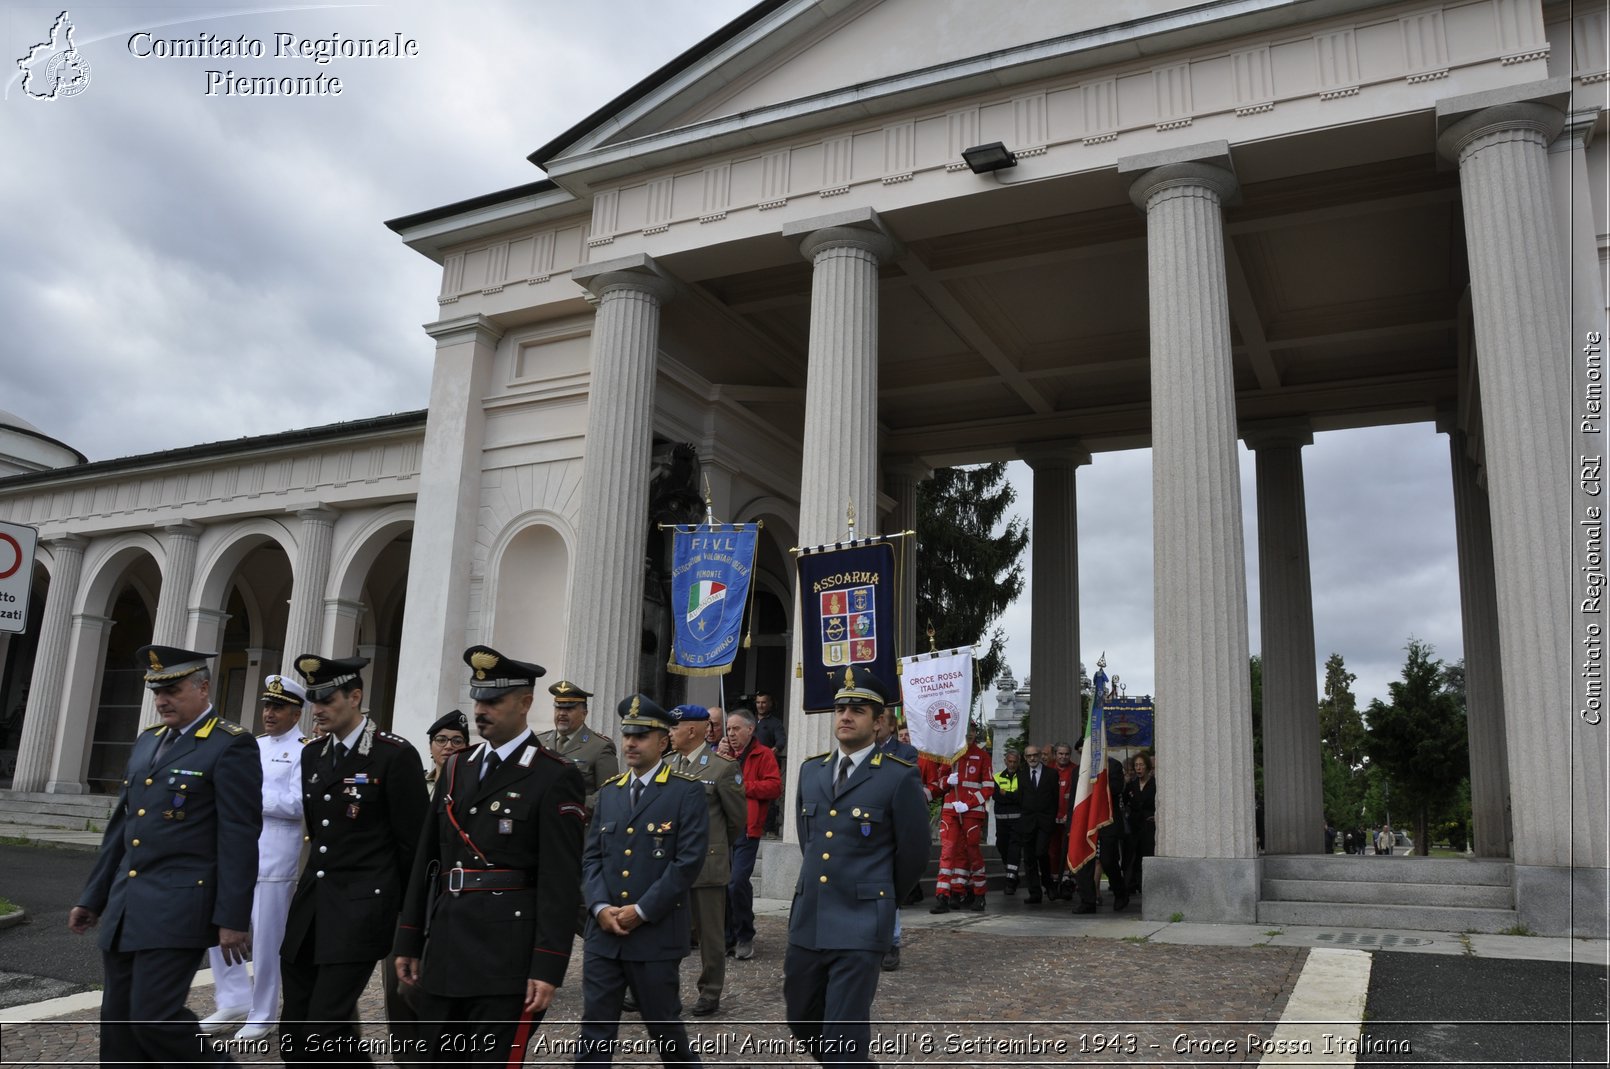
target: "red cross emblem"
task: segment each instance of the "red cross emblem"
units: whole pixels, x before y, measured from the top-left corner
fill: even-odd
[[[942,708],[933,714],[932,719],[938,723],[941,728],[946,727],[953,715],[947,710]]]

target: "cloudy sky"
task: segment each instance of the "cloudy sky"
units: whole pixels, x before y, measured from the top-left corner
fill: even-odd
[[[97,460],[424,407],[433,347],[418,325],[436,317],[437,267],[400,244],[383,220],[543,177],[525,155],[743,10],[743,0],[615,0],[606,21],[595,5],[541,0],[454,5],[389,1],[359,6],[94,3],[69,8],[89,83],[73,98],[29,100],[12,61],[46,38],[62,7],[10,2],[0,12],[4,51],[0,185],[0,320],[5,323],[0,404]],[[1446,440],[1423,426],[1321,435],[1305,454],[1318,656],[1338,650],[1357,674],[1360,699],[1386,695],[1412,633],[1452,661],[1461,651]],[[1105,454],[1080,472],[1082,658],[1091,669],[1101,649],[1134,694],[1152,690],[1149,453]],[[404,36],[418,41],[418,55],[394,60],[338,60],[326,65],[272,55],[277,32],[304,38]],[[208,69],[246,74],[338,76],[340,96],[302,99],[208,96]],[[130,36],[148,32],[151,40],[262,38],[265,58],[184,58],[131,55]],[[1253,650],[1258,650],[1255,516],[1250,457],[1242,452]],[[1027,597],[1003,619],[1019,680],[1030,669]],[[1028,470],[1012,466],[1023,511],[1030,503]],[[133,51],[156,51],[140,37]]]

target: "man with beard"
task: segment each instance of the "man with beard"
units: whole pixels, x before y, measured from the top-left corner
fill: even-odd
[[[582,776],[585,790],[585,804],[590,815],[593,809],[600,784],[607,782],[618,774],[619,764],[614,743],[607,737],[587,727],[588,700],[594,695],[568,680],[560,680],[547,688],[552,697],[554,729],[537,736],[540,743],[574,765]]]

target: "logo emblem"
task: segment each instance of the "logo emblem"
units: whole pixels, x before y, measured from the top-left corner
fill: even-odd
[[[28,97],[38,100],[56,100],[79,95],[89,86],[90,65],[73,43],[74,26],[67,11],[63,10],[51,27],[48,40],[33,45],[15,63],[22,72],[21,88]]]

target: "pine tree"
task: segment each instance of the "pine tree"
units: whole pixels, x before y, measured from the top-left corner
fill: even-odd
[[[1026,523],[1018,517],[1002,524],[1016,492],[1006,480],[1004,461],[975,467],[940,469],[917,487],[917,632],[922,635],[931,622],[939,649],[982,643],[985,649],[975,668],[974,696],[992,683],[1004,661],[1005,633],[989,627],[1024,589],[1021,558],[1029,537]]]
[[[1364,749],[1365,727],[1351,686],[1357,675],[1346,670],[1342,654],[1332,652],[1326,661],[1324,691],[1319,707],[1321,734],[1321,760],[1323,801],[1326,818],[1334,822],[1340,832],[1357,826],[1363,813],[1369,778]]]
[[[1372,765],[1384,774],[1390,787],[1391,804],[1400,814],[1406,811],[1414,818],[1416,851],[1424,856],[1428,851],[1430,817],[1456,803],[1460,784],[1468,774],[1468,744],[1464,711],[1456,693],[1449,688],[1444,666],[1430,645],[1410,638],[1401,681],[1390,683],[1391,704],[1373,700],[1368,711],[1369,732],[1363,745]]]

